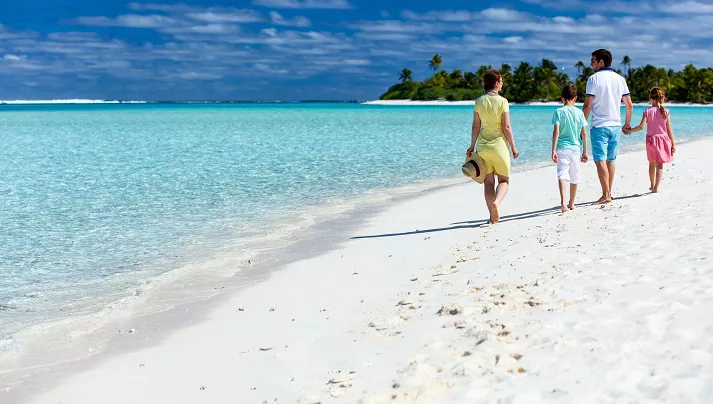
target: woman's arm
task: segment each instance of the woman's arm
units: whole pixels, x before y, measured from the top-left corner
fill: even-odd
[[[470,157],[474,150],[475,146],[481,127],[481,120],[478,113],[474,111],[474,116],[472,125],[471,142],[470,146],[467,150],[467,156]]]
[[[671,124],[670,112],[669,110],[668,115],[668,116],[666,120],[667,128],[667,132],[671,141],[671,153],[674,154],[676,149],[675,146],[675,141],[673,132]]]
[[[517,158],[519,156],[519,152],[516,147],[515,144],[509,117],[509,112],[503,112],[501,117],[502,129],[508,143],[512,152],[513,158]]]

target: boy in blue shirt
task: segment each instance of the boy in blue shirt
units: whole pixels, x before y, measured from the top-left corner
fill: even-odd
[[[574,202],[578,183],[580,178],[579,173],[580,161],[585,163],[589,160],[586,153],[587,147],[587,136],[585,128],[588,124],[582,111],[574,106],[577,96],[577,91],[573,84],[569,84],[562,89],[561,98],[564,106],[557,109],[554,113],[552,121],[554,125],[552,144],[552,159],[557,165],[557,174],[562,213],[574,209]],[[565,205],[565,190],[567,181],[570,185],[569,203]]]

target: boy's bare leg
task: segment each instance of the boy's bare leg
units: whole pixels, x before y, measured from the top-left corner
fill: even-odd
[[[653,187],[652,192],[656,193],[657,192],[662,178],[663,172],[663,164],[661,163],[656,163],[656,180],[654,188]]]
[[[509,187],[509,177],[498,175],[498,183],[497,187],[495,191],[495,198],[492,203],[491,211],[491,220],[496,224],[499,220],[499,214],[498,207],[504,198],[508,191]]]
[[[609,179],[610,175],[609,174],[608,165],[606,161],[595,161],[595,166],[596,166],[599,179],[602,190],[602,195],[597,202],[597,204],[610,203],[611,199]]]
[[[575,206],[575,203],[574,203],[577,190],[577,184],[570,184],[570,196],[569,200],[568,209],[573,210]]]
[[[558,180],[558,186],[560,195],[561,211],[561,212],[565,213],[568,209],[568,208],[565,203],[565,190],[567,182],[564,180]]]
[[[649,190],[653,192],[655,185],[656,167],[656,163],[654,162],[649,162],[649,170],[650,186]]]
[[[492,174],[487,174],[484,183],[484,194],[486,205],[488,209],[491,220],[492,221],[493,214],[492,210],[493,202],[495,199],[495,181],[494,174],[490,173]]]

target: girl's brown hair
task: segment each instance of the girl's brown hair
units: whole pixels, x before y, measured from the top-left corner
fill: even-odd
[[[665,93],[661,88],[655,87],[650,90],[649,99],[657,102],[660,111],[664,119],[666,119],[667,115],[666,109],[662,106],[665,100]]]

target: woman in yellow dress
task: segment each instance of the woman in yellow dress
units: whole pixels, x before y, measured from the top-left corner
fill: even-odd
[[[508,191],[511,164],[510,157],[516,158],[520,155],[515,145],[510,122],[508,100],[498,94],[503,85],[503,79],[498,70],[491,70],[484,75],[483,83],[486,94],[478,98],[475,103],[471,145],[467,150],[467,157],[475,151],[481,158],[485,164],[486,176],[484,183],[484,191],[485,199],[490,215],[490,223],[497,223],[499,219],[498,207]],[[495,181],[497,175],[498,182],[496,188]]]

